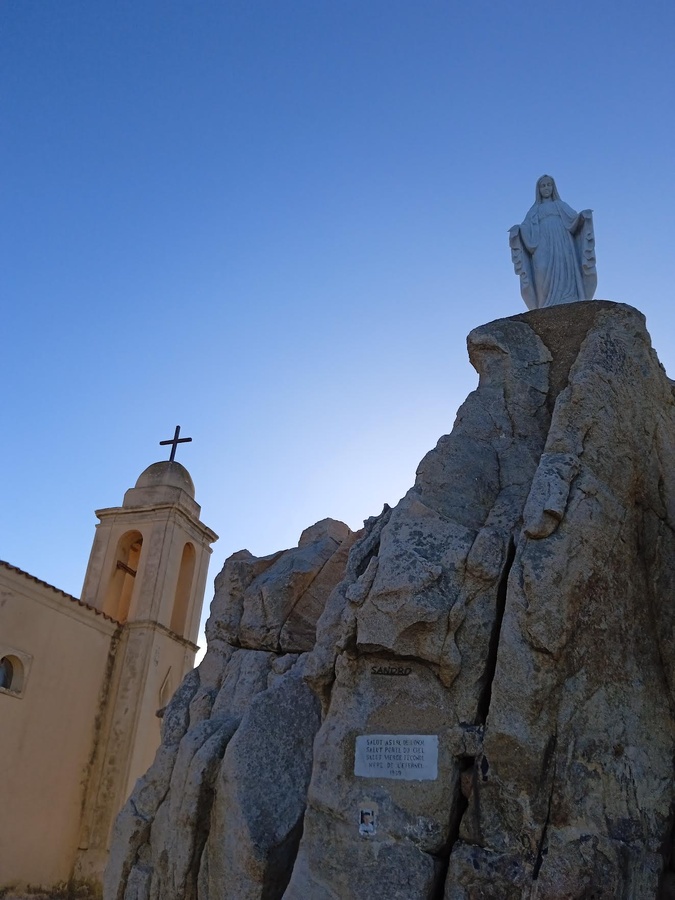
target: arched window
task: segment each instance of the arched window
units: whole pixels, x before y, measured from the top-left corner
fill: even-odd
[[[7,689],[11,688],[14,670],[12,663],[9,657],[4,656],[0,661],[0,687]]]
[[[137,531],[132,531],[124,534],[119,540],[115,560],[115,567],[112,573],[102,611],[121,622],[125,622],[128,616],[136,577],[138,570],[143,540],[141,533]]]
[[[193,545],[189,542],[184,545],[171,617],[170,628],[174,633],[184,636],[194,574],[196,554]]]
[[[19,694],[22,692],[24,684],[24,667],[22,662],[17,656],[8,654],[0,658],[0,687],[7,691]]]

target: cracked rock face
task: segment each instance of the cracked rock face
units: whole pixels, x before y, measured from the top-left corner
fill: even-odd
[[[460,900],[519,898],[638,900],[674,896],[673,820],[675,731],[672,717],[675,677],[675,410],[671,385],[652,350],[641,313],[624,305],[595,301],[541,310],[482,326],[469,335],[469,354],[481,380],[459,411],[454,428],[420,464],[415,484],[397,506],[368,521],[357,536],[330,519],[306,531],[297,549],[257,560],[245,551],[231,557],[219,578],[207,632],[208,650],[202,665],[187,677],[166,711],[158,756],[118,818],[106,880],[106,900],[309,900],[348,900],[358,896]],[[370,736],[395,748],[378,757],[372,775],[354,774],[357,742]],[[398,748],[415,739],[435,748],[438,755],[422,764]]]
[[[200,666],[189,673],[163,713],[162,743],[151,768],[139,782],[116,820],[103,892],[111,900],[195,900],[199,898],[279,897],[289,879],[301,832],[312,761],[312,742],[320,724],[320,702],[303,678],[307,653],[315,641],[316,622],[334,585],[341,580],[355,535],[342,523],[327,518],[304,532],[297,548],[259,559],[244,550],[231,556],[216,580],[216,590],[207,627],[208,650]]]

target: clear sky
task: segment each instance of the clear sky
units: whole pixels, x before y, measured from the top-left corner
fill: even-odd
[[[179,447],[177,457],[193,475],[204,522],[217,532],[209,582],[230,553],[245,547],[259,556],[295,544],[303,528],[328,515],[355,527],[408,490],[420,458],[451,428],[457,408],[477,381],[465,350],[465,335],[476,325],[525,310],[511,264],[506,232],[532,205],[537,176],[552,173],[567,204],[594,210],[600,297],[629,303],[644,311],[659,357],[674,375],[675,193],[673,178],[675,135],[675,4],[670,0],[518,0],[114,0],[3,0],[0,4],[0,100],[3,476],[0,557],[79,596],[95,526],[94,508],[117,506],[145,466],[168,455],[157,445],[179,425],[194,442]]]

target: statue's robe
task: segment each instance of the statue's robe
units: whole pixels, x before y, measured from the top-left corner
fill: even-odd
[[[574,211],[560,199],[533,204],[522,224],[510,230],[510,243],[515,271],[520,276],[521,294],[529,310],[566,303],[592,299],[597,285],[595,261],[593,221]]]

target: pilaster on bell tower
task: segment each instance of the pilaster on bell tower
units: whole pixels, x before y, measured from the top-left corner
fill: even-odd
[[[122,506],[96,510],[99,519],[81,596],[82,601],[120,622],[119,636],[111,660],[109,679],[102,694],[100,736],[92,763],[83,816],[77,872],[80,877],[101,873],[113,820],[137,780],[150,766],[160,741],[160,720],[157,715],[194,664],[211,545],[218,536],[200,521],[201,508],[195,500],[195,488],[187,469],[175,460],[176,445],[192,439],[179,437],[179,426],[172,441],[159,442],[172,445],[170,459],[149,465],[125,494]]]

